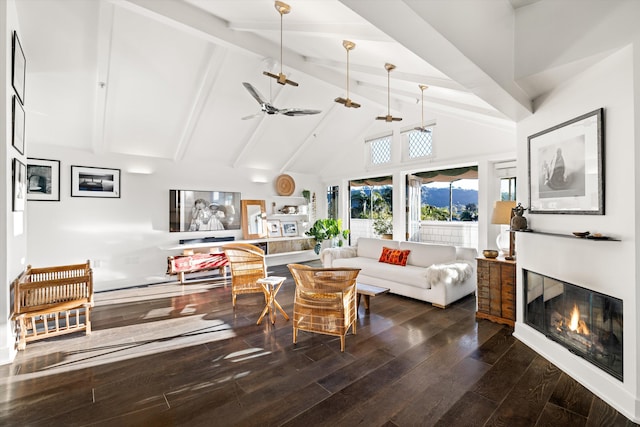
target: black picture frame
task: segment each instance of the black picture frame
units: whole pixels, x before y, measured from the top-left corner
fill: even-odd
[[[528,137],[529,201],[529,212],[533,214],[562,214],[605,215],[604,126],[604,109],[600,108]]]
[[[18,97],[21,104],[24,105],[25,99],[26,62],[26,58],[16,31],[14,30],[12,40],[12,85]]]
[[[12,145],[20,154],[24,155],[25,151],[25,113],[23,108],[16,95],[13,95],[12,100]]]
[[[121,169],[116,169],[73,165],[71,168],[71,197],[108,198],[120,198],[121,192]]]
[[[14,158],[12,165],[12,210],[15,212],[19,212],[24,211],[26,198],[26,165],[16,158]]]
[[[27,158],[27,200],[32,201],[60,201],[60,161],[56,160],[32,158]]]

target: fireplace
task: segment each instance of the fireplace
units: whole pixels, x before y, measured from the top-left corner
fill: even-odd
[[[523,269],[524,301],[524,322],[549,338],[559,343],[573,353],[585,359],[619,380],[623,381],[623,305],[622,300],[609,296],[572,284]]]

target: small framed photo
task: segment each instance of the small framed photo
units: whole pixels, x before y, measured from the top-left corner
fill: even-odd
[[[15,158],[13,160],[12,180],[13,196],[12,210],[15,212],[24,211],[26,196],[26,166],[19,160]]]
[[[14,31],[12,41],[12,85],[19,98],[20,103],[24,105],[25,99],[25,89],[26,67],[26,59],[20,42],[16,31]]]
[[[24,110],[17,97],[14,95],[12,99],[12,145],[17,149],[20,154],[24,155],[25,149],[25,114]]]
[[[297,222],[293,221],[288,221],[286,222],[282,222],[281,227],[282,225],[282,232],[283,236],[287,237],[288,236],[296,236],[298,235],[298,231]]]
[[[35,158],[27,158],[27,200],[46,201],[60,201],[60,161],[56,160],[39,159]]]
[[[282,237],[281,227],[280,222],[279,220],[267,220],[268,237]]]
[[[604,200],[605,183],[604,164],[604,141],[603,118],[604,110],[601,108],[550,128],[528,137],[529,183],[530,213],[567,214],[581,214],[604,215],[605,211]]]
[[[120,198],[120,177],[121,173],[120,169],[114,169],[80,166],[71,166],[71,197],[78,197],[111,198]]]

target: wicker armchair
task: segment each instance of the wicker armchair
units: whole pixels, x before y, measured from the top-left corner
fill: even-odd
[[[339,336],[341,341],[341,349],[343,353],[345,346],[345,337],[350,326],[354,335],[356,334],[356,325],[357,309],[356,298],[357,294],[356,279],[360,269],[356,268],[315,268],[298,264],[289,264],[288,267],[296,284],[294,299],[293,344],[297,343],[297,334],[298,330]]]
[[[235,308],[237,295],[251,293],[264,293],[264,289],[256,281],[267,276],[267,271],[264,251],[260,248],[251,244],[241,243],[226,244],[222,248],[229,262],[232,280],[232,304]]]

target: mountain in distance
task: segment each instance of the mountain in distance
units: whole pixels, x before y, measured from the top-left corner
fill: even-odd
[[[421,193],[421,202],[424,206],[426,204],[441,208],[449,208],[449,188],[433,188],[423,187]],[[471,202],[477,206],[478,202],[478,191],[471,189],[453,188],[453,204],[456,205],[465,206]]]

